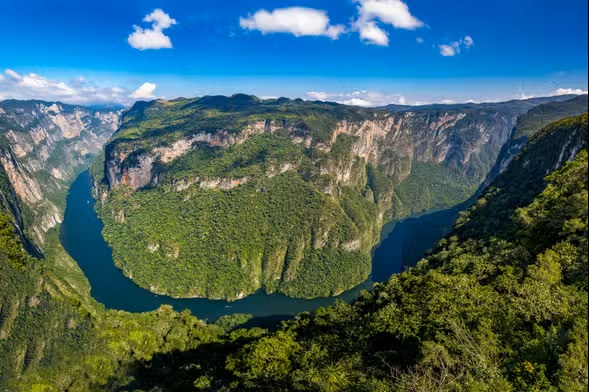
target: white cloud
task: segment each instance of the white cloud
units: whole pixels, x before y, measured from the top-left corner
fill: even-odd
[[[361,40],[366,41],[366,42],[381,46],[388,46],[389,42],[388,34],[383,30],[377,26],[375,22],[368,22],[363,24],[358,27]]]
[[[153,23],[153,28],[164,29],[168,28],[177,23],[175,19],[171,18],[167,13],[160,9],[155,9],[152,13],[147,15],[143,20],[144,22]]]
[[[474,41],[471,36],[465,36],[463,40],[463,43],[466,48],[468,48],[474,45]]]
[[[144,83],[137,89],[132,93],[130,95],[131,98],[140,99],[151,99],[155,98],[154,92],[157,86],[153,83],[148,82]]]
[[[5,72],[6,76],[7,75],[14,80],[20,80],[21,78],[21,76],[16,72],[10,69],[6,69]]]
[[[521,100],[526,100],[537,97],[537,95],[531,94],[527,94],[523,92],[521,93],[517,94],[515,98]]]
[[[424,38],[420,37],[418,37],[417,36],[416,41],[419,44],[423,44],[425,42]]]
[[[463,48],[467,49],[474,45],[474,41],[471,36],[467,36],[462,39],[452,42],[448,44],[442,44],[438,45],[439,50],[441,55],[445,57],[451,57],[461,53]]]
[[[315,91],[306,93],[310,99],[324,101],[331,101],[343,104],[356,106],[369,107],[385,106],[391,104],[406,104],[406,100],[404,96],[364,90],[347,92],[339,93],[319,92]]]
[[[352,98],[347,100],[342,101],[338,102],[346,105],[357,106],[367,107],[374,106],[377,106],[373,104],[373,103],[367,100],[360,98]]]
[[[453,45],[449,45],[441,44],[443,45],[439,45],[440,53],[443,56],[448,57],[455,56],[457,52],[457,50],[455,46]]]
[[[70,81],[66,81],[51,79],[35,73],[21,74],[7,68],[3,73],[8,76],[0,78],[0,91],[2,91],[2,99],[39,99],[49,101],[60,101],[65,103],[82,104],[109,103],[119,103],[125,105],[131,104],[134,100],[131,95],[140,90],[143,86],[134,92],[133,90],[117,86],[101,86],[80,77]],[[143,93],[149,92],[149,88],[143,88]],[[155,84],[151,92],[155,89]]]
[[[308,92],[307,95],[310,98],[314,100],[325,101],[329,98],[329,94],[325,92],[319,92],[311,91],[313,92]]]
[[[325,11],[310,8],[298,7],[276,9],[272,11],[262,10],[257,11],[256,13],[245,18],[240,18],[240,24],[241,28],[249,30],[258,30],[264,34],[271,33],[290,33],[297,37],[304,36],[326,36],[336,40],[345,30],[345,27],[341,25],[331,25],[329,17]]]
[[[128,42],[132,47],[140,50],[153,49],[172,48],[172,43],[169,37],[164,34],[163,30],[168,28],[177,23],[175,19],[171,18],[170,16],[160,9],[156,9],[152,13],[145,16],[143,22],[152,23],[151,28],[142,28],[138,26],[133,26],[135,31],[129,35]]]
[[[577,88],[576,89],[572,88],[558,88],[552,93],[555,95],[581,95],[588,94],[588,90],[584,90]]]
[[[347,31],[358,32],[362,41],[381,46],[388,46],[389,42],[388,33],[378,23],[385,24],[401,29],[413,30],[424,26],[424,23],[410,13],[408,6],[402,0],[354,0],[358,5],[358,16],[348,29],[342,25],[332,25],[326,11],[302,7],[293,7],[277,9],[272,11],[258,10],[255,14],[240,18],[240,25],[243,29],[260,31],[265,34],[270,33],[288,33],[298,36],[325,36],[335,39]]]
[[[407,5],[400,0],[356,0],[359,4],[360,20],[366,22],[375,20],[379,20],[400,29],[414,30],[425,25],[421,21],[411,14]]]
[[[389,42],[388,33],[376,23],[380,22],[400,29],[413,30],[423,26],[424,24],[410,13],[408,6],[400,0],[355,0],[358,4],[358,18],[353,24],[354,30],[358,31],[361,39],[365,42],[382,46],[388,46]]]

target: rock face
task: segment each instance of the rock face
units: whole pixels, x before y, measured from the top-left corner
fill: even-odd
[[[354,136],[353,154],[365,162],[381,167],[386,175],[393,177],[398,182],[409,176],[413,162],[445,163],[456,169],[471,170],[482,182],[491,163],[495,161],[498,152],[509,137],[518,115],[512,113],[502,113],[484,110],[461,112],[455,110],[439,111],[424,110],[399,113],[375,112],[371,118],[359,121],[344,119],[336,123],[327,141],[316,141],[302,129],[293,126],[282,129],[293,143],[329,152],[340,135]],[[114,188],[122,184],[134,189],[158,185],[158,175],[154,167],[161,163],[166,164],[205,144],[211,147],[228,147],[242,143],[250,137],[264,133],[275,134],[281,126],[275,121],[268,120],[249,124],[242,130],[232,133],[221,130],[216,133],[199,133],[160,145],[155,144],[145,149],[143,139],[138,150],[136,143],[123,144],[117,141],[107,146],[105,173],[109,186]],[[350,176],[349,166],[354,160],[349,160],[341,167],[324,168],[324,174],[333,173],[340,183],[346,183]],[[481,160],[487,165],[478,165]]]
[[[498,175],[505,171],[515,156],[536,132],[551,123],[565,117],[573,116],[577,116],[588,111],[588,95],[581,95],[563,101],[551,102],[540,104],[519,117],[515,126],[512,131],[509,139],[503,146],[494,167],[486,180],[487,185],[491,183]]]
[[[177,297],[201,297],[235,299],[261,289],[307,298],[339,293],[362,282],[370,272],[370,250],[379,240],[380,227],[388,219],[430,209],[448,207],[467,200],[490,175],[520,116],[546,100],[518,101],[494,104],[366,109],[335,104],[284,99],[259,101],[256,97],[235,96],[138,103],[123,115],[122,125],[105,148],[104,172],[97,174],[105,238],[114,250],[115,263],[143,287]],[[517,144],[507,152],[514,156],[521,146]]]
[[[0,102],[0,163],[21,203],[19,211],[24,215],[25,229],[39,246],[43,246],[46,232],[61,222],[67,188],[69,183],[80,170],[88,164],[90,157],[101,151],[102,147],[119,125],[121,111],[95,110],[84,107],[39,101],[24,101],[8,100]]]

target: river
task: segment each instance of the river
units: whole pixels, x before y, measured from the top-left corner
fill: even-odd
[[[123,275],[113,262],[111,250],[102,237],[102,223],[95,213],[90,173],[86,170],[72,184],[68,194],[64,220],[61,226],[60,238],[63,246],[84,272],[90,283],[92,296],[108,308],[136,312],[152,311],[165,304],[172,305],[178,312],[188,308],[198,318],[212,322],[224,315],[236,313],[249,313],[259,320],[284,318],[332,304],[337,298],[347,301],[354,300],[363,289],[370,289],[373,283],[387,280],[392,274],[401,272],[407,266],[414,265],[452,226],[456,219],[458,212],[457,208],[435,212],[387,224],[383,229],[383,240],[373,253],[373,273],[370,279],[357,287],[336,297],[309,300],[290,298],[280,294],[266,294],[260,291],[241,300],[231,302],[203,299],[177,299],[155,294],[138,286],[134,282]]]

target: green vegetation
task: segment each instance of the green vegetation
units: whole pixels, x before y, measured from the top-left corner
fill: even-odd
[[[379,228],[385,220],[459,205],[472,197],[493,166],[513,124],[513,114],[527,110],[531,106],[512,108],[510,104],[430,108],[407,116],[376,109],[364,109],[337,104],[285,99],[267,100],[241,94],[230,97],[208,97],[136,103],[123,117],[123,124],[105,150],[104,165],[92,168],[101,196],[100,216],[105,224],[104,236],[113,250],[116,265],[142,287],[175,297],[240,298],[261,289],[306,298],[337,294],[362,282],[370,273],[369,251],[379,241]],[[419,134],[396,142],[380,138],[379,126],[390,127],[393,122]],[[549,105],[537,113],[569,113],[584,105],[573,100]],[[343,132],[336,125],[344,124],[349,131]],[[439,146],[424,138],[435,138]],[[365,120],[377,121],[366,125]]]
[[[228,318],[218,326],[209,326],[186,313],[177,313],[166,307],[147,314],[133,314],[116,311],[107,311],[90,297],[90,288],[83,274],[59,244],[56,231],[49,233],[46,257],[40,260],[31,257],[24,249],[14,229],[13,220],[5,210],[0,209],[0,390],[47,391],[83,391],[116,389],[117,385],[129,383],[127,373],[131,365],[137,361],[150,361],[155,353],[166,353],[175,350],[189,350],[216,340],[223,331],[246,321],[245,316]]]
[[[258,135],[241,144],[224,149],[199,148],[159,168],[160,186],[135,191],[122,187],[113,189],[99,212],[105,224],[104,237],[113,248],[115,262],[141,286],[176,296],[192,296],[236,299],[262,288],[267,292],[279,291],[290,296],[303,297],[329,296],[343,292],[366,280],[371,268],[369,252],[379,237],[378,207],[371,196],[364,197],[351,186],[338,186],[333,179],[320,173],[317,162],[338,165],[349,160],[351,145],[342,135],[329,154],[305,149],[286,138],[268,135]],[[230,183],[229,189],[203,189],[202,185],[206,179],[218,183],[220,178]],[[360,186],[366,187],[365,169],[359,164],[352,170]],[[201,186],[182,186],[187,182],[202,178]],[[325,188],[333,188],[332,195],[325,193]]]
[[[534,135],[537,131],[543,128],[553,122],[566,117],[577,116],[587,111],[588,101],[588,95],[581,95],[563,102],[550,102],[535,107],[529,110],[526,114],[519,117],[511,139],[516,140],[522,138],[529,138]]]
[[[194,99],[178,99],[170,101],[162,101],[137,103],[131,110],[126,113],[120,130],[116,133],[115,138],[121,141],[142,140],[148,144],[153,143],[154,139],[173,140],[180,134],[187,135],[197,132],[215,133],[221,130],[236,133],[248,125],[258,121],[277,124],[281,129],[294,128],[304,131],[309,131],[312,139],[325,142],[330,138],[337,122],[342,119],[360,120],[373,113],[373,110],[356,108],[332,103],[304,101],[300,99],[291,100],[287,98],[261,100],[256,97],[242,94],[237,94],[231,97],[219,96],[210,96]]]
[[[470,210],[463,214],[458,223],[459,232],[467,235],[474,229],[478,234],[487,229],[495,237],[508,224],[512,215],[521,203],[529,203],[545,186],[544,176],[562,164],[576,153],[579,148],[586,148],[588,141],[588,115],[586,113],[579,116],[562,119],[549,125],[536,133],[527,144],[513,160],[507,169],[498,177],[473,208],[477,214],[472,214]]]
[[[184,312],[178,313],[164,307],[155,312],[136,314],[106,310],[89,297],[89,286],[76,265],[59,246],[55,232],[48,237],[49,250],[41,261],[27,255],[14,228],[15,219],[6,208],[0,208],[0,389],[30,391],[173,390],[258,391],[580,391],[587,391],[588,382],[588,182],[587,115],[561,121],[544,129],[531,141],[482,199],[461,220],[457,228],[414,268],[395,276],[350,304],[340,303],[312,314],[302,314],[274,330],[239,328],[250,318],[243,314],[221,319],[214,325],[207,325]],[[341,196],[350,212],[364,198],[348,195]],[[583,148],[572,162],[565,163],[571,152]],[[489,211],[504,215],[501,220],[492,220]],[[379,192],[374,189],[360,191],[373,197]],[[527,186],[508,186],[526,179]],[[370,183],[378,183],[379,176],[372,173]],[[356,211],[360,223],[364,208]]]
[[[443,164],[414,162],[410,176],[399,184],[395,191],[403,205],[408,207],[411,214],[420,213],[432,210],[449,208],[467,200],[475,193],[479,185],[477,178],[470,177],[457,171]]]
[[[544,179],[540,173],[559,165],[560,152],[579,131],[585,136],[569,145],[586,146],[586,115],[560,122],[543,130],[518,157],[494,186],[463,219],[456,231],[441,241],[436,249],[412,269],[376,286],[373,292],[366,292],[353,304],[340,303],[311,315],[302,314],[273,331],[233,328],[246,317],[220,321],[231,332],[221,336],[216,342],[199,346],[186,352],[157,355],[150,360],[139,360],[132,367],[130,389],[253,391],[263,390],[284,391],[304,390],[315,391],[583,391],[587,389],[587,288],[588,276],[587,243],[588,159],[586,150],[581,151],[574,160]],[[488,209],[502,215],[506,199],[511,208],[501,220],[486,221]],[[527,179],[527,185],[520,187],[498,185],[515,183]],[[527,164],[534,157],[544,168]],[[546,145],[557,151],[554,156],[546,154]]]
[[[377,285],[373,292],[365,292],[351,306],[342,302],[311,315],[303,314],[273,332],[237,330],[228,335],[229,342],[217,349],[224,354],[210,359],[197,349],[180,357],[164,356],[152,365],[171,365],[165,373],[148,366],[138,374],[137,385],[145,389],[157,387],[177,390],[296,391],[583,391],[587,389],[588,354],[587,349],[587,153],[584,149],[572,163],[547,177],[548,185],[527,206],[525,200],[512,195],[519,207],[499,236],[486,237],[487,231],[472,231],[468,237],[453,234],[441,241],[436,250],[409,271],[392,277],[389,282]],[[475,208],[470,213],[475,217],[479,210]]]

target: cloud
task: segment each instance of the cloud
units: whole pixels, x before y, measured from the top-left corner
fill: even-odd
[[[356,106],[369,107],[385,106],[391,104],[406,104],[406,100],[404,96],[364,90],[340,93],[333,93],[317,91],[308,92],[307,95],[311,100],[327,101],[331,101],[343,104]]]
[[[411,14],[407,5],[400,0],[356,0],[359,4],[359,8],[360,20],[366,22],[377,20],[379,20],[386,24],[390,24],[396,28],[402,29],[413,30],[424,26],[423,22],[422,22]]]
[[[132,93],[130,95],[131,98],[140,99],[151,99],[155,98],[154,92],[157,86],[153,83],[148,82],[144,83],[137,89]]]
[[[145,16],[143,20],[144,22],[152,24],[151,28],[142,28],[136,25],[133,26],[135,31],[128,36],[128,43],[134,48],[141,50],[153,49],[172,48],[172,43],[169,37],[164,34],[163,30],[168,28],[177,23],[175,19],[171,18],[170,16],[160,9],[155,9],[152,13]]]
[[[264,34],[273,33],[290,33],[297,37],[306,36],[325,36],[335,40],[345,31],[345,27],[341,25],[331,25],[329,17],[325,11],[310,8],[298,7],[276,9],[272,11],[262,10],[257,11],[256,13],[245,18],[240,18],[240,27],[247,30],[257,30]]]
[[[452,42],[448,44],[442,44],[438,45],[439,50],[441,55],[445,57],[451,57],[461,53],[463,48],[468,49],[474,45],[474,41],[471,36],[465,36],[464,38],[457,41]]]
[[[441,44],[443,45],[439,45],[440,53],[442,56],[449,57],[454,56],[457,54],[457,50],[459,53],[459,47],[458,47],[452,44],[450,45]]]
[[[327,101],[330,95],[328,93],[324,92],[319,92],[311,91],[313,92],[308,92],[307,95],[310,99],[315,100],[323,101]]]
[[[462,39],[463,45],[467,48],[469,48],[474,45],[474,41],[471,36],[465,36],[463,40]]]
[[[111,103],[117,103],[125,105],[131,104],[135,99],[132,95],[141,90],[144,94],[151,93],[155,90],[155,85],[150,83],[146,83],[136,90],[115,86],[101,86],[91,82],[82,77],[69,81],[51,79],[35,73],[20,74],[13,70],[9,69],[4,71],[5,77],[0,78],[0,91],[2,91],[2,99],[39,99],[49,101],[60,101],[65,103],[82,104]],[[149,90],[149,85],[153,85],[153,89]],[[145,98],[148,96],[145,95],[139,98]]]
[[[577,88],[576,89],[572,88],[559,88],[553,91],[554,96],[555,95],[581,95],[588,94],[588,90],[584,90]]]
[[[408,6],[400,0],[355,0],[358,4],[358,18],[353,24],[354,30],[358,31],[361,39],[365,42],[381,46],[388,46],[389,42],[388,33],[377,24],[378,22],[393,26],[399,29],[413,30],[422,27],[424,24],[410,13]]]
[[[6,76],[7,75],[14,80],[20,80],[21,78],[21,76],[16,72],[10,69],[6,69],[5,72]]]
[[[416,41],[419,44],[423,44],[425,42],[424,38],[420,37],[418,37],[417,36]]]
[[[373,44],[381,46],[388,46],[389,42],[388,34],[383,30],[377,26],[375,22],[368,22],[358,27],[359,31],[360,37],[363,41]]]
[[[361,40],[367,43],[382,46],[388,46],[389,42],[388,34],[379,24],[385,24],[401,29],[413,30],[421,27],[425,24],[410,13],[408,6],[402,0],[354,0],[358,5],[357,9],[358,15],[348,28],[342,25],[332,25],[326,11],[302,7],[293,7],[277,9],[272,11],[258,10],[255,14],[240,18],[240,25],[242,29],[259,31],[264,34],[273,33],[289,33],[298,37],[303,36],[326,36],[336,40],[342,34],[348,31],[358,32]]]

